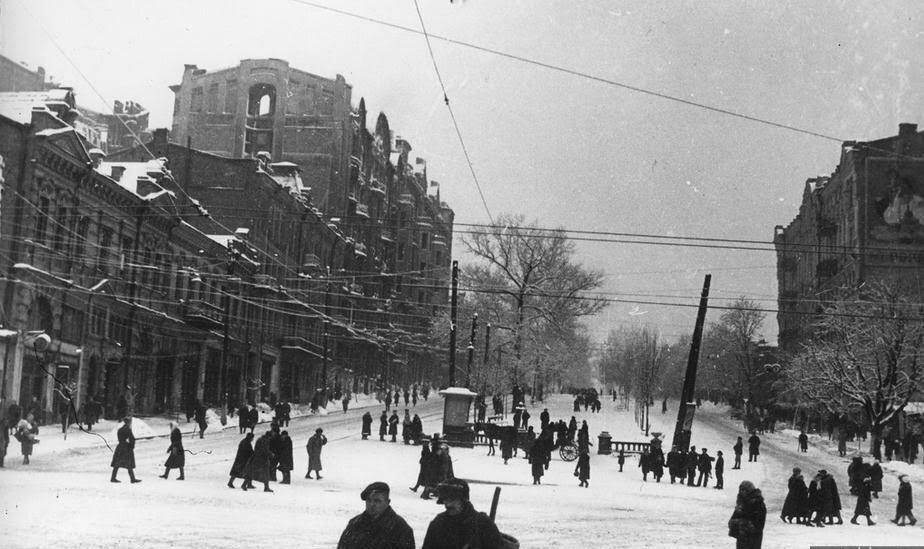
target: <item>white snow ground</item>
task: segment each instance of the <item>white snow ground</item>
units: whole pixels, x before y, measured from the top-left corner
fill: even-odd
[[[239,438],[234,417],[221,432],[212,424],[202,439],[186,435],[183,444],[196,455],[187,454],[186,481],[159,479],[168,442],[165,436],[137,441],[138,485],[129,484],[124,469],[118,474],[123,484],[108,483],[110,452],[99,438],[71,430],[66,441],[54,426],[44,427],[30,466],[21,465],[18,442],[11,440],[5,470],[0,470],[0,547],[229,547],[247,545],[267,547],[334,547],[347,520],[364,509],[358,493],[370,482],[383,479],[392,486],[392,505],[413,527],[419,548],[431,517],[443,509],[409,491],[417,476],[419,447],[359,439],[359,417],[365,410],[353,408],[346,415],[332,408],[329,415],[294,418],[288,429],[295,446],[295,469],[290,487],[271,483],[274,493],[226,488],[227,475]],[[902,528],[892,525],[898,472],[911,472],[918,501],[924,496],[922,465],[885,463],[884,493],[872,505],[876,527],[845,525],[818,529],[782,523],[778,518],[791,468],[799,464],[807,474],[823,466],[836,475],[847,521],[856,500],[847,494],[846,459],[837,457],[834,446],[816,437],[808,454],[798,454],[793,431],[765,435],[760,460],[733,472],[731,445],[741,432],[740,424],[727,418],[724,409],[706,404],[697,412],[692,443],[713,455],[722,448],[726,459],[725,491],[670,485],[667,475],[660,483],[643,481],[633,458],[619,474],[615,456],[592,455],[590,488],[580,488],[572,474],[574,463],[565,463],[555,456],[541,486],[532,486],[528,463],[519,456],[505,466],[499,456],[485,457],[486,448],[452,449],[456,474],[471,481],[473,504],[487,512],[495,485],[502,487],[497,522],[501,530],[519,538],[522,548],[635,547],[735,547],[726,533],[738,483],[748,478],[763,490],[769,508],[764,548],[807,548],[812,545],[924,545],[924,525]],[[588,421],[596,451],[596,435],[606,429],[616,440],[646,440],[634,423],[631,410],[615,410],[612,401],[605,401],[602,414],[573,414]],[[324,479],[304,480],[307,437],[321,424],[330,441],[323,451]],[[427,432],[439,431],[442,400],[433,398],[417,407]],[[671,434],[677,408],[673,402],[668,414],[653,413],[651,430]],[[570,397],[553,396],[547,403],[554,418],[571,418]],[[167,419],[144,418],[149,429],[165,435]],[[382,406],[367,399],[358,406],[373,406],[375,434]],[[114,423],[97,426],[99,431],[111,438]],[[531,407],[532,423],[537,424],[541,407]],[[264,423],[255,430],[258,435],[268,428]],[[184,434],[192,431],[182,418]]]

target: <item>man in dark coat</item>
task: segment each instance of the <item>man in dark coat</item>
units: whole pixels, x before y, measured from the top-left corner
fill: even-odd
[[[867,475],[860,483],[857,490],[857,500],[853,517],[850,522],[857,525],[857,517],[862,515],[866,517],[868,526],[876,525],[871,519],[871,511],[870,507],[871,495],[871,479]]]
[[[541,484],[541,478],[544,474],[545,468],[545,462],[547,453],[542,442],[538,441],[528,450],[528,458],[531,465],[531,472],[533,479],[533,484],[537,485]]]
[[[715,489],[724,489],[724,462],[723,453],[720,449],[717,453],[716,462],[715,461],[714,471],[716,479],[716,484]]]
[[[282,479],[280,484],[291,484],[291,472],[294,468],[293,445],[292,440],[287,431],[285,430],[280,433],[279,442],[280,453],[278,457],[277,469],[282,473]]]
[[[271,432],[268,431],[258,439],[254,446],[254,450],[245,468],[245,478],[241,488],[245,491],[254,488],[253,481],[263,482],[264,488],[264,492],[274,492],[268,486],[275,457],[270,449]]]
[[[270,472],[270,480],[274,482],[277,480],[276,472],[278,463],[282,453],[282,443],[280,427],[276,420],[272,420],[270,427],[270,431],[266,434],[268,437],[268,445],[271,456],[270,464],[269,468]]]
[[[807,488],[801,473],[801,468],[793,468],[792,474],[788,481],[788,492],[784,502],[781,514],[781,520],[791,523],[795,517],[797,523],[801,524],[805,519],[806,511],[808,504],[808,499]]]
[[[362,440],[367,440],[371,433],[371,427],[373,419],[371,415],[367,410],[362,417],[362,425],[361,432]]]
[[[869,475],[871,479],[871,490],[873,498],[878,498],[878,494],[882,489],[883,472],[880,464],[878,460],[876,460],[869,466]]]
[[[137,483],[142,481],[140,479],[136,479],[134,474],[135,462],[134,452],[135,438],[131,429],[132,417],[125,417],[123,425],[118,429],[117,434],[118,443],[113,455],[111,462],[112,472],[110,481],[114,483],[122,482],[116,479],[118,468],[127,468],[131,483]]]
[[[320,471],[322,470],[321,455],[322,447],[327,444],[327,439],[323,432],[323,428],[317,428],[314,435],[309,438],[306,447],[309,459],[308,469],[305,478],[310,480],[312,471],[316,471],[316,480],[321,480]]]
[[[259,412],[256,406],[255,406],[250,409],[249,414],[249,424],[250,432],[253,433],[255,427],[259,422]]]
[[[589,487],[590,469],[590,461],[589,454],[586,450],[582,450],[578,458],[575,470],[575,472],[580,482],[579,486]]]
[[[690,486],[695,486],[694,485],[698,463],[698,457],[695,446],[691,446],[689,452],[687,453],[685,465],[687,476],[687,485]]]
[[[351,519],[343,532],[337,545],[337,549],[415,549],[415,543],[412,529],[403,518],[398,515],[390,506],[390,488],[385,482],[374,482],[366,487],[361,494],[361,498],[365,503],[365,511]]]
[[[199,430],[200,439],[204,438],[204,432],[207,428],[207,410],[205,406],[198,402],[195,411],[195,415],[194,419],[198,426]]]
[[[159,477],[167,480],[170,468],[179,468],[180,474],[177,480],[185,480],[185,474],[184,470],[185,464],[185,453],[182,442],[182,435],[179,426],[172,422],[170,424],[170,445],[167,450],[168,457],[165,463],[165,470],[163,475]]]
[[[547,408],[544,408],[540,415],[540,421],[541,423],[540,428],[540,432],[545,431],[548,427],[550,420],[550,415]]]
[[[666,464],[668,469],[668,473],[670,477],[671,484],[675,483],[677,477],[683,478],[683,474],[680,469],[683,459],[681,452],[678,451],[676,446],[672,446],[671,450],[667,453]]]
[[[708,487],[708,481],[711,475],[712,469],[712,463],[714,458],[708,455],[706,448],[702,448],[701,453],[697,458],[697,466],[699,473],[698,478],[696,482],[696,486]]]
[[[806,434],[803,429],[800,433],[798,437],[798,446],[800,452],[807,452],[808,444],[808,438]]]
[[[385,437],[388,431],[388,417],[386,411],[383,411],[380,417],[380,422],[379,433],[381,441],[385,441]]]
[[[761,549],[763,533],[766,517],[766,507],[760,490],[755,487],[750,481],[744,481],[740,484],[734,512],[728,523],[729,535],[736,538],[736,549]]]
[[[906,518],[911,526],[915,525],[917,521],[912,512],[913,507],[912,488],[908,476],[903,474],[899,476],[900,483],[898,493],[898,499],[896,507],[896,517],[890,521],[900,526],[906,526]]]
[[[842,524],[841,511],[842,507],[835,480],[833,476],[825,470],[819,470],[820,482],[819,487],[821,494],[822,515],[828,524],[833,524],[834,519],[837,519],[836,524]]]
[[[235,488],[233,483],[235,478],[245,478],[246,472],[246,467],[253,453],[252,443],[254,436],[252,432],[246,434],[239,444],[234,461],[229,474],[230,478],[227,484],[229,488]]]
[[[491,518],[485,513],[476,511],[469,500],[469,488],[467,483],[459,478],[438,486],[439,498],[437,502],[444,505],[446,510],[435,517],[431,522],[426,533],[421,549],[462,549],[466,547],[476,548],[497,548],[502,547],[503,540],[499,531]]]
[[[735,458],[734,463],[732,469],[741,469],[741,458],[743,451],[743,444],[742,437],[738,436],[736,442],[733,447]]]
[[[243,434],[245,430],[249,427],[250,415],[249,407],[245,404],[243,404],[238,411],[239,425],[239,434]]]
[[[397,414],[397,410],[394,410],[392,414],[388,419],[388,434],[391,435],[391,442],[396,442],[398,431],[398,426],[400,422],[400,419]]]
[[[749,462],[756,462],[758,458],[759,453],[760,439],[756,433],[752,433],[748,440]]]

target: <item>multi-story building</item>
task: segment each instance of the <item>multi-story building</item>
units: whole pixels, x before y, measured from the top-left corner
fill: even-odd
[[[111,113],[102,113],[91,110],[83,106],[79,107],[81,114],[75,127],[79,133],[83,134],[91,144],[107,153],[149,141],[152,134],[148,127],[149,123],[149,112],[139,103],[132,101],[124,101],[115,100],[113,104],[113,109]]]
[[[0,92],[11,92],[44,91],[57,88],[59,86],[50,80],[46,80],[46,74],[43,67],[39,67],[34,71],[22,64],[0,55]]]
[[[924,264],[924,132],[917,132],[917,124],[899,124],[899,135],[867,142],[846,142],[842,145],[840,162],[832,174],[807,180],[798,215],[787,227],[776,226],[774,240],[777,251],[777,275],[779,290],[779,340],[781,348],[790,350],[805,337],[807,328],[827,298],[874,280],[897,280],[918,285],[922,282],[922,268]]]
[[[334,216],[346,208],[345,184],[347,175],[347,154],[350,149],[352,88],[341,75],[329,79],[290,67],[286,61],[275,59],[246,59],[235,67],[210,72],[195,65],[186,65],[180,84],[171,87],[175,97],[171,136],[174,141],[202,151],[233,158],[255,157],[259,152],[269,153],[272,158],[297,164],[304,180],[311,182],[314,201],[321,210]]]

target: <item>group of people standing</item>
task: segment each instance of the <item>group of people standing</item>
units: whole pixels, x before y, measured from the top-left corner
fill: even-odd
[[[455,478],[449,446],[441,441],[438,435],[434,434],[431,439],[421,439],[421,453],[419,461],[419,471],[416,483],[410,490],[416,493],[419,488],[423,487],[421,499],[430,499],[431,495],[439,484]]]
[[[254,488],[253,481],[261,482],[264,486],[264,492],[273,492],[268,483],[277,481],[277,470],[283,475],[280,484],[291,484],[291,472],[294,467],[292,439],[286,430],[281,430],[278,424],[274,421],[266,432],[254,442],[254,432],[246,433],[244,438],[239,442],[236,454],[229,475],[228,488],[235,488],[234,481],[238,477],[244,481],[241,487],[244,491]],[[321,480],[321,450],[328,440],[319,426],[308,440],[306,445],[309,461],[305,479],[313,478]],[[310,476],[313,471],[316,473],[315,477]]]
[[[416,412],[411,418],[409,410],[405,409],[403,420],[399,418],[397,410],[393,410],[391,416],[388,415],[387,410],[383,411],[379,419],[379,435],[381,441],[385,441],[386,436],[391,436],[391,442],[397,442],[399,428],[401,424],[401,433],[404,444],[417,444],[421,442],[423,435],[422,421]],[[361,438],[366,441],[371,435],[373,420],[371,413],[367,411],[362,417]]]

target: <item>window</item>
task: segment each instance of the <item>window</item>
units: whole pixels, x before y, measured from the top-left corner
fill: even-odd
[[[112,243],[112,230],[106,227],[101,227],[99,236],[98,268],[105,273],[110,272],[109,266],[110,250]]]
[[[85,245],[86,243],[90,221],[88,217],[82,216],[77,223],[76,232],[75,256],[79,258],[83,257],[86,249]]]
[[[237,90],[238,86],[236,80],[228,81],[226,90],[224,112],[227,113],[232,113],[236,112],[237,100]]]
[[[218,104],[219,86],[216,82],[209,87],[207,99],[207,112],[211,113],[215,113],[219,112],[218,108]]]
[[[422,232],[421,235],[421,249],[426,249],[428,248],[428,244],[429,236],[427,232]]]
[[[90,330],[93,335],[104,337],[106,336],[107,317],[107,313],[106,309],[97,306],[93,306],[91,316]]]
[[[297,92],[300,84],[297,81],[291,80],[289,81],[286,105],[286,114],[291,114],[293,115],[298,113],[299,103],[299,96]]]
[[[34,239],[37,244],[44,244],[46,239],[46,234],[48,226],[49,211],[50,207],[50,198],[42,196],[39,200],[38,210],[39,209],[37,221],[36,222]]]
[[[59,250],[63,249],[67,241],[67,231],[69,220],[67,207],[59,206],[55,222],[55,235],[53,244],[54,250]]]
[[[404,243],[399,243],[397,250],[397,259],[400,261],[404,260],[405,251],[405,247]]]
[[[201,87],[197,87],[192,90],[191,101],[191,105],[190,110],[193,112],[201,112],[203,107],[203,91]]]

